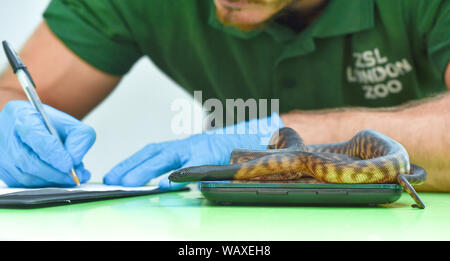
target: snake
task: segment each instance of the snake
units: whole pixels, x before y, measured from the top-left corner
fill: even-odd
[[[296,180],[304,178],[312,178],[324,183],[366,184],[379,183],[399,184],[412,198],[415,202],[412,207],[424,209],[425,205],[415,190],[413,186],[424,183],[426,176],[426,171],[421,167],[410,163],[409,155],[405,148],[398,142],[373,129],[365,129],[360,131],[349,140],[342,142],[323,144],[312,144],[306,145],[298,133],[290,127],[284,127],[274,133],[266,149],[262,150],[242,149],[234,149],[231,153],[228,165],[204,165],[187,167],[172,172],[169,176],[169,180],[173,182],[191,182],[211,180],[246,180],[277,181]]]

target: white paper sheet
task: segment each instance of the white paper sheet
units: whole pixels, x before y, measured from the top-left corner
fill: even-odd
[[[149,186],[133,187],[113,186],[102,184],[82,184],[81,186],[72,188],[60,188],[56,187],[40,188],[9,188],[5,186],[0,186],[0,195],[4,195],[17,192],[19,192],[45,190],[51,189],[53,193],[58,191],[55,190],[60,190],[61,192],[74,191],[89,191],[93,192],[116,191],[149,191],[154,190],[158,188],[157,186]]]

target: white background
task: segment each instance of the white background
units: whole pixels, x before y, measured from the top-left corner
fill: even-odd
[[[97,133],[97,141],[85,157],[84,164],[92,173],[91,181],[102,181],[102,177],[116,164],[134,153],[150,142],[157,142],[180,138],[171,131],[171,121],[176,112],[171,111],[171,104],[176,99],[192,99],[186,92],[174,83],[154,66],[148,58],[142,58],[125,77],[115,91],[105,101],[86,117],[83,121],[93,127]],[[8,40],[17,50],[23,45],[35,28],[42,20],[42,14],[50,0],[1,0],[0,11],[0,40]],[[0,64],[1,72],[7,65],[6,57],[0,51]]]

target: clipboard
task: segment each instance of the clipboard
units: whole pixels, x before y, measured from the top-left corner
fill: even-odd
[[[186,191],[190,190],[187,187],[175,190],[161,189],[157,186],[130,187],[112,186],[101,184],[82,184],[81,186],[74,188],[62,188],[58,187],[38,188],[26,189],[28,188],[14,188],[0,187],[0,208],[14,208],[19,209],[38,208],[64,205],[104,200],[138,196],[171,192]]]

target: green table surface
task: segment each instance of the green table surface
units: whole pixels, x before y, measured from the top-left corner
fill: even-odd
[[[428,207],[423,210],[411,208],[412,200],[406,192],[396,203],[374,207],[286,206],[226,206],[214,205],[203,198],[196,186],[192,186],[191,191],[142,196],[36,209],[0,209],[0,240],[233,240],[269,240],[273,241],[284,240],[450,240],[450,194],[440,193],[419,193]]]

